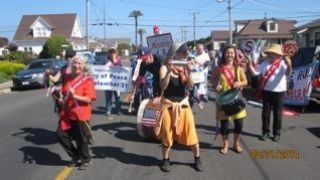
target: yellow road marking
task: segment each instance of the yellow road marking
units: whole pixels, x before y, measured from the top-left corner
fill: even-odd
[[[64,180],[70,175],[74,168],[75,167],[69,167],[65,166],[63,170],[56,176],[55,180]]]

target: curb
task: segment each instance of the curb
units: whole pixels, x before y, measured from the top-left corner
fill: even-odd
[[[6,81],[8,82],[1,83],[0,86],[0,94],[10,93],[11,91],[11,87],[12,89],[13,85],[12,81]]]

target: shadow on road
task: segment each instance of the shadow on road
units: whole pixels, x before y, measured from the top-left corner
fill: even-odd
[[[57,143],[57,139],[55,137],[56,133],[53,131],[51,131],[46,129],[38,128],[34,128],[28,127],[26,128],[21,128],[20,131],[11,135],[15,137],[20,137],[24,139],[25,141],[30,142],[36,145],[46,145],[53,144]]]
[[[43,165],[58,166],[62,166],[66,165],[68,161],[66,161],[62,160],[60,156],[56,153],[50,152],[48,149],[44,148],[28,146],[26,146],[19,149],[23,154],[23,163],[34,164]]]
[[[320,127],[313,127],[311,128],[306,128],[307,130],[315,136],[319,138],[320,138]]]
[[[99,147],[95,146],[97,147],[92,147],[91,150],[94,155],[92,158],[102,159],[109,158],[113,158],[125,164],[132,164],[142,166],[158,166],[161,162],[160,160],[154,157],[142,155],[140,155],[132,153],[124,152],[122,148],[114,147]]]
[[[157,141],[155,140],[145,140],[139,136],[137,131],[136,129],[136,125],[135,123],[121,122],[115,122],[113,123],[97,125],[93,126],[92,129],[94,131],[100,130],[100,129],[110,134],[110,135],[114,135],[116,138],[128,141],[139,142],[150,142],[157,143]]]

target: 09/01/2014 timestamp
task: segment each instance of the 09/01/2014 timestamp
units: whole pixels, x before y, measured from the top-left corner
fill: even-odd
[[[254,150],[250,150],[250,157],[253,159],[280,159],[280,160],[299,159],[301,155],[298,149],[280,149],[276,150],[272,149],[252,149]]]

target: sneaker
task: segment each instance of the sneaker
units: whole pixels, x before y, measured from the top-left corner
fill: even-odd
[[[200,157],[195,157],[195,165],[194,163],[196,171],[202,172],[203,170],[202,163]]]
[[[204,107],[202,102],[199,103],[199,108],[202,109],[204,108],[202,107]]]
[[[280,136],[279,135],[275,135],[272,140],[275,142],[279,142],[280,140]]]
[[[68,162],[67,166],[70,167],[75,167],[77,165],[79,158],[78,157],[74,157],[69,161],[71,162]]]
[[[111,114],[111,112],[107,112],[106,111],[105,116],[110,116]]]
[[[161,167],[160,167],[162,171],[166,172],[170,172],[170,168],[171,164],[169,159],[163,159],[163,161]]]
[[[92,164],[91,160],[87,162],[82,162],[79,167],[78,169],[81,170],[85,170]]]
[[[265,140],[270,137],[269,134],[266,133],[264,134],[258,138],[262,141],[266,141]]]

